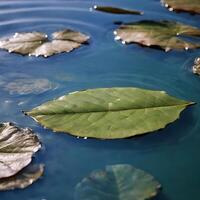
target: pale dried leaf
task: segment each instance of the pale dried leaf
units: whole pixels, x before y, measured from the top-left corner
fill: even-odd
[[[196,58],[193,66],[193,70],[192,68],[194,74],[196,74],[200,75],[200,58]]]
[[[44,170],[44,166],[42,165],[30,165],[15,175],[7,178],[1,178],[0,181],[0,191],[10,190],[17,189],[23,189],[29,186],[39,179],[43,174]]]
[[[0,125],[0,178],[10,177],[11,176],[17,173],[25,167],[31,162],[33,154],[38,151],[41,147],[38,137],[34,134],[32,130],[25,128],[26,129],[20,128],[10,123],[3,123],[1,124]]]

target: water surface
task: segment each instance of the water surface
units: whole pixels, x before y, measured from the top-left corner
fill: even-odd
[[[81,31],[91,36],[90,45],[82,47],[68,54],[64,53],[47,58],[49,59],[22,56],[17,54],[10,54],[5,51],[0,51],[0,121],[11,121],[22,127],[30,127],[40,136],[44,148],[34,157],[34,163],[44,163],[46,167],[44,177],[30,187],[24,190],[18,190],[0,193],[0,200],[72,200],[75,186],[81,179],[89,174],[92,170],[102,168],[107,164],[128,163],[152,173],[161,183],[164,188],[156,200],[178,200],[199,199],[200,173],[200,159],[199,155],[200,149],[200,108],[199,104],[189,108],[181,114],[181,118],[163,130],[140,137],[130,139],[105,141],[92,139],[78,139],[66,134],[56,134],[49,130],[44,129],[30,118],[23,115],[21,110],[28,110],[44,102],[73,91],[102,87],[139,87],[148,89],[163,90],[176,97],[200,103],[200,78],[192,74],[191,69],[194,58],[200,54],[200,50],[180,52],[172,51],[168,53],[158,50],[132,45],[125,46],[114,40],[113,31],[117,26],[112,23],[116,21],[131,22],[146,19],[158,20],[163,19],[175,20],[193,25],[199,26],[200,15],[193,16],[185,13],[177,14],[169,11],[160,4],[159,0],[141,0],[137,1],[123,0],[100,0],[58,1],[54,0],[42,1],[33,0],[15,1],[0,1],[0,37],[9,36],[16,32],[31,31],[42,31],[48,34],[66,27]],[[42,91],[24,93],[18,92],[8,92],[7,85],[20,78],[43,79],[48,83]],[[98,12],[92,12],[88,9],[95,4],[119,6],[145,11],[143,16],[123,15],[115,15]]]

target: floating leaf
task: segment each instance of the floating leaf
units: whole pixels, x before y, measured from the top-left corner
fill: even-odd
[[[13,176],[6,178],[4,178],[0,179],[0,191],[10,190],[15,189],[21,189],[25,188],[29,186],[34,182],[38,180],[43,174],[44,170],[44,166],[42,165],[30,165],[21,171],[17,174]]]
[[[170,11],[174,11],[172,10],[179,11],[188,12],[193,13],[200,14],[200,0],[164,0],[160,1],[165,5],[165,7],[169,8]]]
[[[144,12],[133,10],[131,10],[119,8],[114,7],[98,6],[96,5],[92,8],[95,10],[108,13],[117,14],[129,14],[138,15],[142,15],[143,13]]]
[[[199,29],[195,27],[176,22],[164,21],[156,22],[158,21],[139,21],[139,22],[124,24],[119,27],[114,33],[116,35],[116,39],[118,40],[122,40],[123,43],[135,43],[150,47],[158,47],[167,51],[174,49],[178,50],[185,49],[185,50],[198,48],[200,47],[200,43],[196,43],[190,42],[180,37],[183,36],[189,37],[193,36],[197,36],[200,37],[200,29]]]
[[[129,137],[145,133],[163,128],[168,124],[174,121],[178,118],[181,111],[185,109],[185,107],[192,104],[192,103],[172,97],[161,91],[154,91],[135,88],[100,88],[98,89],[94,89],[72,93],[61,97],[57,99],[43,104],[26,113],[31,116],[42,125],[55,131],[71,133],[73,135],[83,137],[90,137],[106,139],[122,138]]]
[[[200,58],[196,58],[194,64],[193,69],[193,73],[200,75]]]
[[[41,145],[39,141],[37,136],[29,129],[25,129],[19,128],[14,125],[10,123],[4,123],[0,124],[0,179],[2,178],[9,177],[16,174],[17,173],[25,167],[31,162],[33,154],[38,151],[41,147]]]
[[[87,199],[104,200],[144,200],[149,199],[157,195],[158,191],[161,187],[158,181],[155,180],[153,176],[139,169],[137,169],[130,165],[118,165],[108,166],[103,170],[98,170],[91,173],[89,177],[85,178],[76,186],[75,199],[78,200],[89,200]]]
[[[89,39],[89,37],[79,32],[75,32],[75,31],[69,29],[65,29],[65,30],[53,33],[52,36],[52,41],[49,40],[47,35],[43,33],[38,32],[26,33],[17,33],[13,36],[7,39],[4,39],[0,40],[0,48],[5,49],[11,52],[19,53],[23,55],[29,55],[29,56],[33,55],[37,57],[38,56],[42,56],[47,57],[56,54],[64,52],[69,52],[76,48],[80,47],[83,43],[86,43]]]

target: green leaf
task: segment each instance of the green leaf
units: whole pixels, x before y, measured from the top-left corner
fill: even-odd
[[[149,199],[157,195],[158,191],[161,187],[158,181],[155,180],[153,176],[139,169],[134,168],[133,166],[124,164],[125,165],[119,165],[108,166],[103,170],[98,170],[91,173],[88,177],[83,179],[76,187],[75,200],[86,200],[90,199],[101,200],[144,200]]]
[[[180,50],[185,49],[185,50],[198,48],[200,47],[200,43],[192,42],[190,42],[180,36],[184,36],[190,38],[194,36],[200,37],[200,29],[197,28],[192,26],[183,24],[181,23],[169,21],[138,21],[140,22],[129,23],[121,25],[114,33],[116,36],[115,40],[122,40],[122,43],[127,44],[131,43],[135,43],[139,44],[143,46],[154,47],[163,49],[166,51],[168,51],[172,49]]]
[[[144,12],[133,10],[131,10],[119,8],[113,7],[99,6],[96,5],[92,8],[95,10],[108,13],[115,14],[129,14],[138,15],[142,15],[143,13]]]
[[[10,190],[17,189],[23,189],[29,186],[34,182],[38,180],[43,174],[44,170],[44,166],[42,165],[30,165],[21,171],[17,174],[13,176],[6,178],[4,178],[0,179],[0,191]]]
[[[43,33],[38,32],[26,33],[17,33],[13,36],[9,38],[0,40],[0,48],[8,50],[11,54],[11,52],[19,53],[23,55],[29,55],[29,56],[33,55],[37,57],[38,56],[42,56],[47,57],[56,54],[64,52],[69,52],[73,50],[74,49],[78,48],[89,40],[89,37],[79,32],[75,32],[75,31],[68,29],[64,29],[66,30],[56,32],[52,34],[52,41],[49,40],[47,35]]]
[[[196,58],[193,66],[193,70],[192,68],[194,74],[200,75],[200,57],[198,58]]]
[[[169,8],[170,11],[174,11],[172,10],[179,11],[188,12],[193,13],[200,14],[200,0],[161,0],[161,1],[165,6],[165,7]]]
[[[1,124],[0,125],[0,181],[2,177],[3,178],[9,177],[16,174],[30,163],[32,159],[33,154],[38,151],[41,147],[41,145],[37,136],[29,129],[25,129],[19,128],[14,125],[10,123],[3,123]]]
[[[105,139],[125,138],[157,130],[163,128],[168,124],[174,121],[178,118],[181,111],[185,109],[185,107],[192,104],[192,103],[172,97],[161,91],[154,91],[135,88],[100,88],[98,89],[92,89],[68,94],[57,99],[43,104],[26,113],[31,116],[42,125],[55,131],[64,132],[77,136],[84,137],[89,137]]]

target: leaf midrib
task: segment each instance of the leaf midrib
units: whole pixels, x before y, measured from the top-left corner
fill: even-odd
[[[140,110],[153,109],[157,108],[157,109],[161,108],[172,107],[180,107],[178,106],[184,107],[195,104],[194,102],[188,102],[188,103],[173,105],[161,106],[153,107],[137,108],[128,109],[114,110],[97,111],[93,111],[81,112],[69,112],[57,113],[51,112],[47,113],[41,112],[41,113],[36,111],[35,114],[33,110],[33,112],[25,112],[29,115],[35,116],[40,115],[60,115],[77,114],[82,114],[93,113],[97,113],[114,112],[126,111],[131,110]]]
[[[85,44],[78,41],[76,41],[72,39],[46,39],[44,40],[40,40],[26,41],[13,41],[15,42],[11,41],[6,41],[12,44],[16,44],[27,43],[40,43],[41,45],[45,43],[56,41],[67,41],[76,43],[81,44]]]

